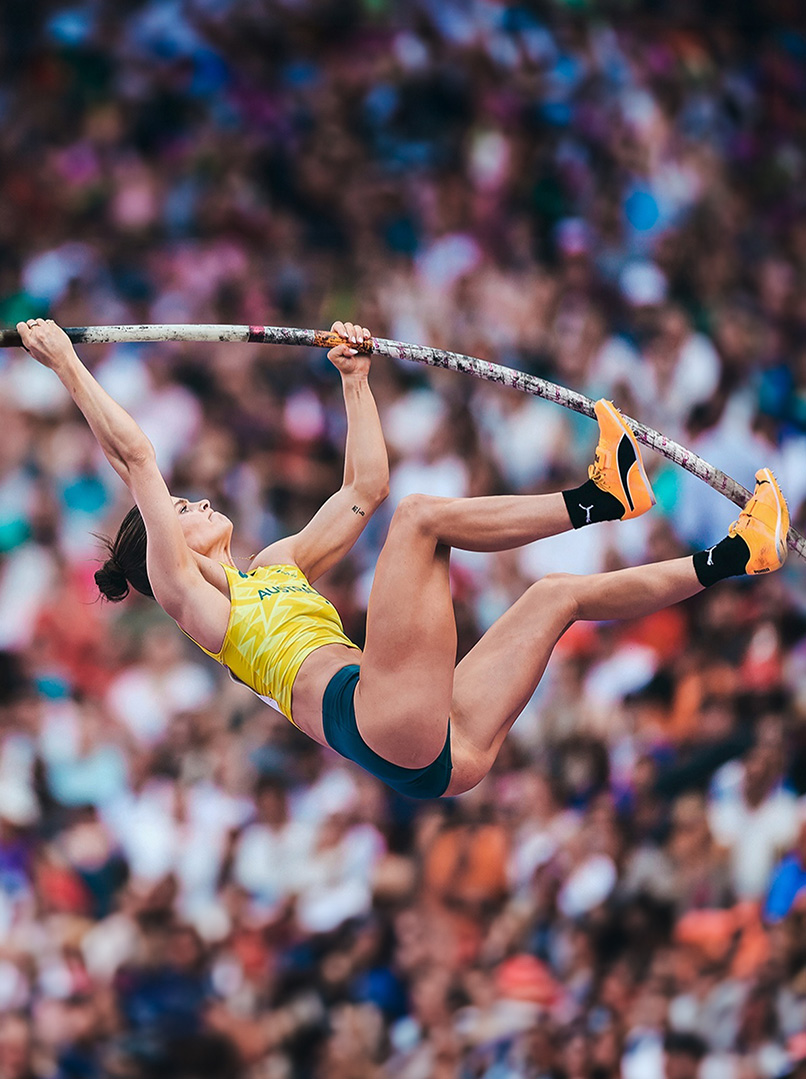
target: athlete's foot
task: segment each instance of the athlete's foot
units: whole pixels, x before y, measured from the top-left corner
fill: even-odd
[[[640,449],[632,431],[616,407],[609,400],[601,399],[595,402],[594,408],[600,431],[599,441],[595,453],[595,462],[589,468],[589,477],[598,488],[616,498],[624,510],[619,519],[626,520],[639,516],[651,508],[656,500],[642,460]]]
[[[756,474],[756,486],[753,494],[737,520],[730,527],[728,536],[713,547],[696,553],[693,557],[694,570],[701,585],[707,587],[729,577],[764,574],[777,570],[783,565],[787,555],[787,539],[789,528],[789,513],[785,499],[770,469],[761,469]]]
[[[594,462],[589,469],[589,479],[580,487],[562,492],[572,526],[576,528],[605,521],[630,519],[643,514],[655,504],[655,499],[634,434],[612,402],[602,399],[595,403],[594,408],[600,431]]]
[[[787,540],[790,524],[789,512],[786,501],[774,476],[770,469],[764,468],[756,473],[756,483],[753,495],[729,530],[729,537],[740,537],[747,546],[748,554],[744,572],[751,575],[762,574],[778,570],[787,558]]]

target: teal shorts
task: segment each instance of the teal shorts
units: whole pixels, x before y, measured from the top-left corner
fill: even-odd
[[[360,665],[350,664],[338,671],[328,683],[323,698],[323,725],[325,737],[329,745],[341,755],[357,764],[402,795],[419,799],[439,798],[449,786],[452,769],[450,738],[450,719],[445,744],[437,759],[423,768],[407,768],[391,763],[373,751],[364,741],[358,729],[355,714],[354,697],[360,674]]]

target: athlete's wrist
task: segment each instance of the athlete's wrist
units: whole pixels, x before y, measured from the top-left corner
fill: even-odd
[[[368,385],[369,375],[368,371],[356,372],[347,373],[341,372],[342,382],[345,387],[349,386]]]
[[[52,371],[64,382],[77,372],[83,366],[82,362],[72,347],[54,355],[49,365]]]

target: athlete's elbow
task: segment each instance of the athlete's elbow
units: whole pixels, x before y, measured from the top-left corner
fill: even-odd
[[[121,455],[124,461],[129,468],[136,468],[152,464],[156,459],[156,453],[153,445],[147,437],[143,436],[144,437],[126,446]]]
[[[371,487],[365,497],[365,501],[367,501],[372,511],[376,510],[387,498],[389,494],[389,487],[388,478]]]
[[[359,485],[353,485],[351,489],[351,496],[355,501],[365,512],[372,513],[385,501],[389,494],[388,477],[374,481],[367,481]]]
[[[137,475],[144,470],[154,466],[156,459],[154,447],[148,439],[143,436],[142,440],[117,445],[106,450],[107,457],[115,470],[127,484],[131,486]]]

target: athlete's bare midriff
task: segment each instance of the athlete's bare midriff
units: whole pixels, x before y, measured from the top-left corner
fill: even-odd
[[[325,690],[332,677],[346,665],[361,663],[362,652],[359,648],[338,644],[319,647],[304,660],[295,678],[292,693],[292,713],[294,724],[304,733],[323,745],[327,745],[323,730],[322,715],[322,703]]]

